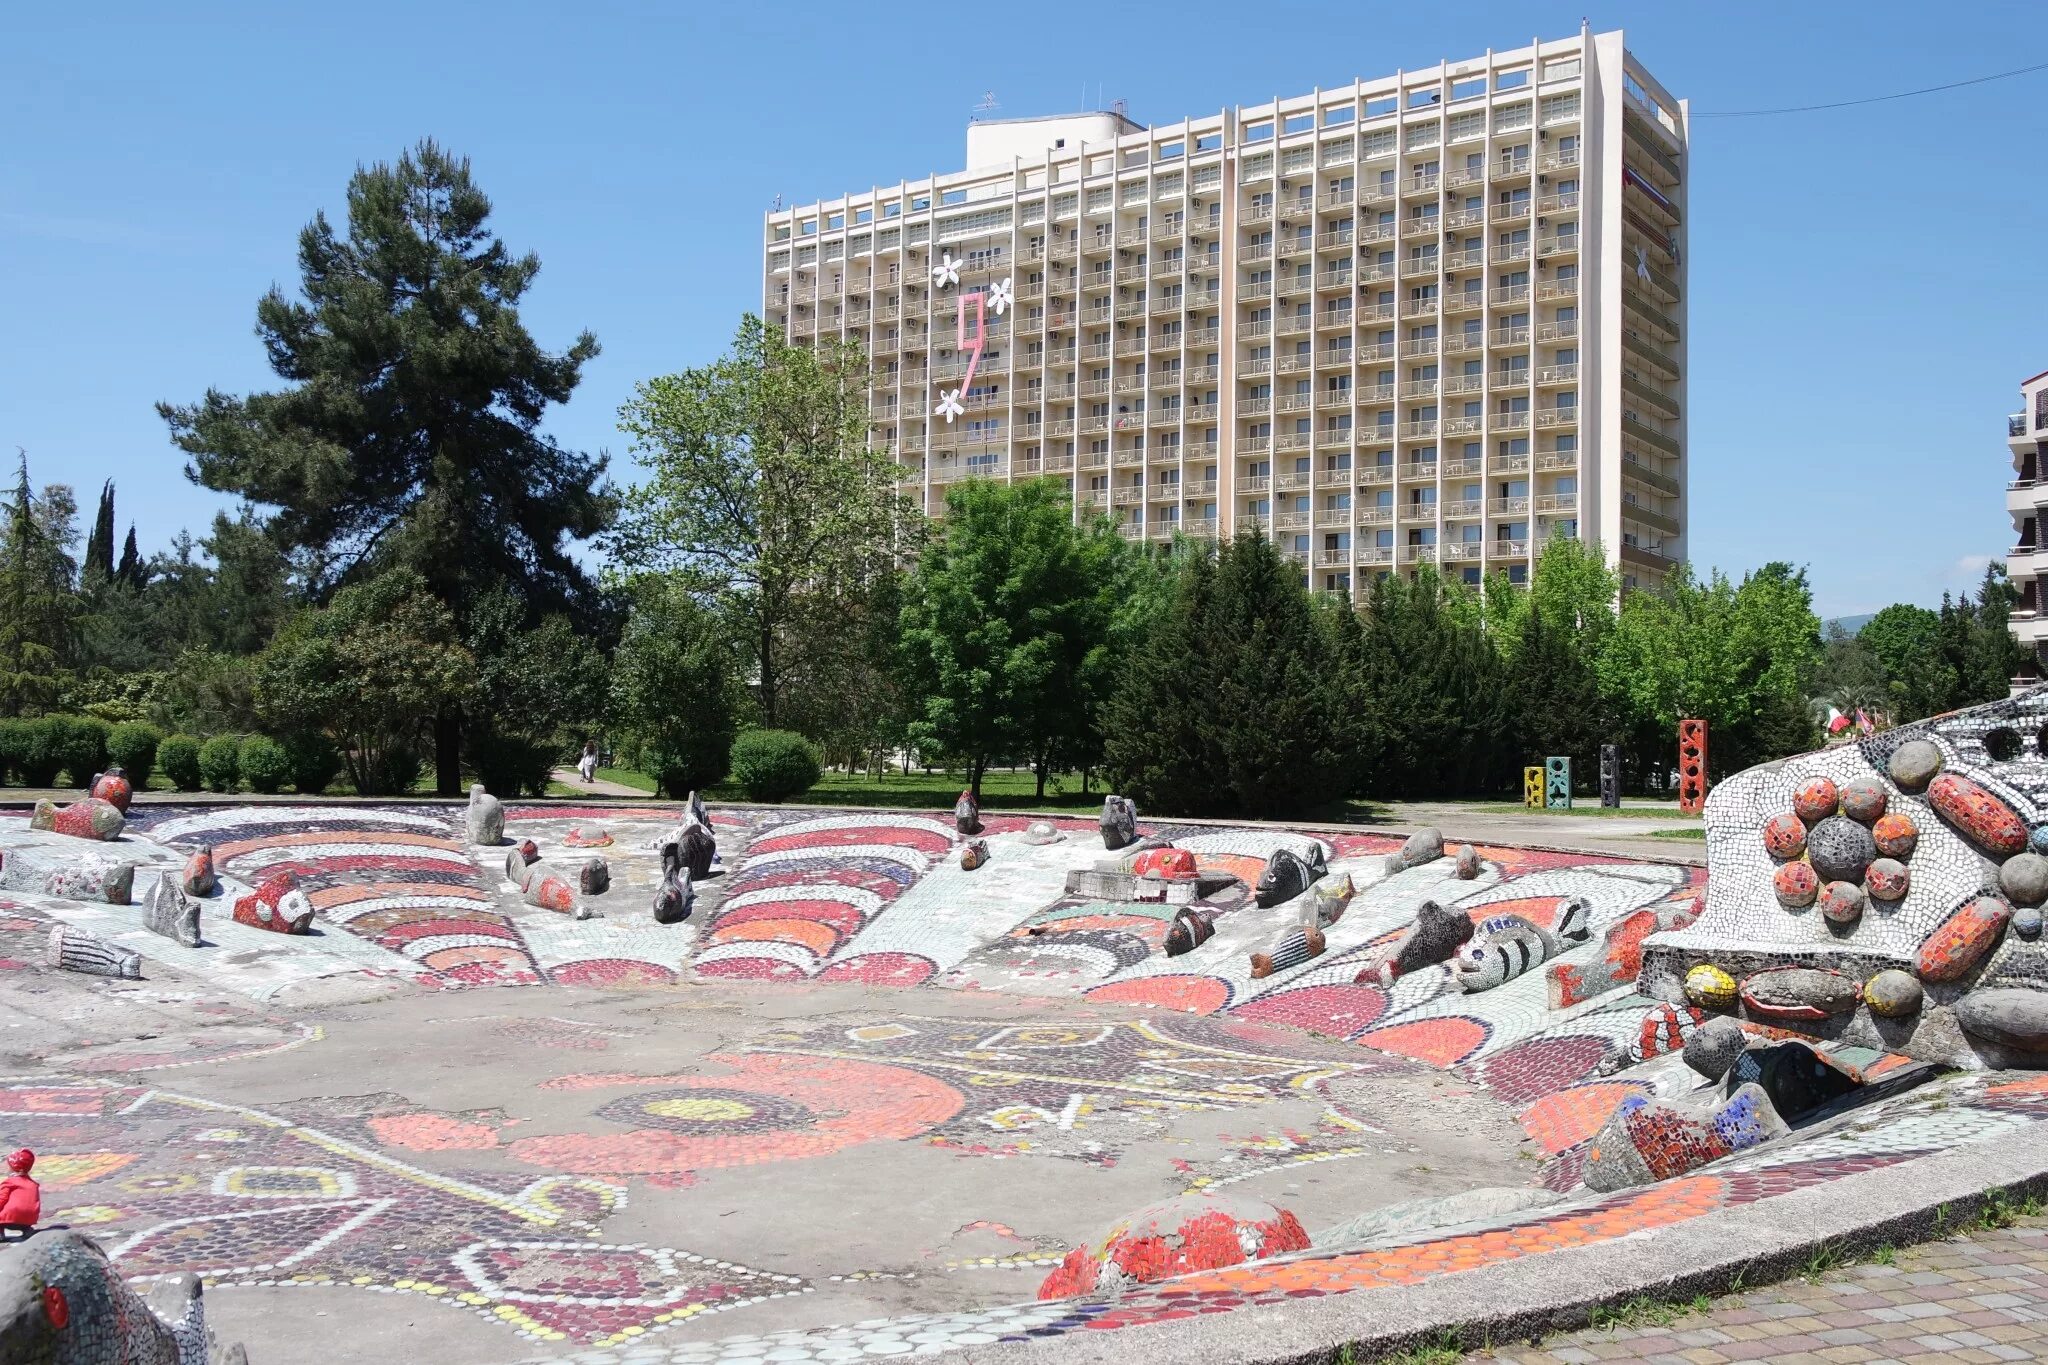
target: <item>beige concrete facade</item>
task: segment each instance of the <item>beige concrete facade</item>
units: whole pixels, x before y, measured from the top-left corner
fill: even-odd
[[[2048,663],[2048,554],[2043,538],[2044,524],[2048,524],[2048,371],[2021,383],[2022,409],[2008,416],[2006,426],[2013,478],[2007,489],[2007,507],[2017,535],[2007,558],[2009,578],[2020,596],[2010,618],[2010,627],[2017,641],[2033,652],[2038,663]]]
[[[1469,582],[1497,569],[1522,582],[1552,535],[1596,538],[1629,584],[1650,585],[1685,556],[1688,110],[1636,62],[1619,31],[1570,37],[1148,128],[1112,113],[975,126],[967,169],[768,213],[764,225],[764,316],[794,339],[858,337],[875,363],[871,436],[902,463],[906,488],[939,516],[948,485],[967,478],[1062,478],[1080,514],[1107,512],[1130,539],[1225,536],[1256,520],[1301,564],[1310,587],[1345,594],[1428,561]]]

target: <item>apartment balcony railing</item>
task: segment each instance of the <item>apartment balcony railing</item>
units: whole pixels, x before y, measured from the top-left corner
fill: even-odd
[[[1363,526],[1391,525],[1394,520],[1394,507],[1376,505],[1357,509],[1355,515],[1355,524]]]
[[[1178,485],[1183,500],[1203,500],[1215,497],[1218,490],[1218,481],[1213,478],[1203,480],[1190,480]]]
[[[1365,465],[1357,468],[1354,475],[1356,482],[1361,486],[1372,486],[1394,483],[1394,468],[1390,465]]]
[[[1504,307],[1527,303],[1530,297],[1530,286],[1523,284],[1509,286],[1497,287],[1489,291],[1488,297],[1491,304],[1497,307]]]
[[[1541,171],[1550,172],[1576,167],[1580,162],[1580,155],[1577,149],[1545,152],[1538,159],[1538,167]]]
[[[1490,515],[1527,515],[1530,510],[1530,498],[1526,495],[1512,497],[1498,497],[1487,500],[1487,510]]]
[[[1464,519],[1475,518],[1480,515],[1483,509],[1481,500],[1466,499],[1442,503],[1442,514],[1445,519]]]
[[[1433,420],[1405,422],[1400,428],[1401,440],[1416,440],[1436,437],[1438,430],[1438,423]]]
[[[2027,416],[2025,412],[2008,415],[2008,437],[2024,437],[2027,433]]]
[[[1492,557],[1498,559],[1518,559],[1527,557],[1530,543],[1526,540],[1497,538],[1492,544]]]
[[[1405,277],[1433,277],[1439,273],[1439,259],[1435,254],[1423,255],[1425,256],[1411,257],[1401,263],[1401,274]]]
[[[1532,207],[1531,201],[1525,199],[1504,203],[1497,203],[1491,207],[1491,221],[1498,223],[1526,220],[1530,216]]]
[[[1514,326],[1494,329],[1489,337],[1490,343],[1496,347],[1517,346],[1526,346],[1531,338],[1529,328],[1525,326]]]
[[[1550,429],[1577,426],[1577,408],[1573,406],[1559,406],[1561,407],[1539,408],[1535,415],[1535,425],[1537,429]]]
[[[1574,512],[1577,508],[1577,495],[1571,493],[1537,495],[1533,500],[1533,511],[1539,514],[1556,514]]]
[[[1530,414],[1525,410],[1520,411],[1496,412],[1492,417],[1492,429],[1497,432],[1506,432],[1528,430],[1530,423]]]
[[[1471,435],[1479,433],[1482,429],[1482,418],[1478,415],[1459,415],[1442,419],[1441,426],[1443,436]]]
[[[1434,297],[1405,300],[1400,306],[1400,315],[1404,318],[1413,318],[1437,316],[1439,309],[1439,300]]]
[[[1482,311],[1484,304],[1484,296],[1481,290],[1474,288],[1450,292],[1444,298],[1444,312],[1448,314],[1459,314]]]
[[[1422,563],[1437,562],[1440,547],[1433,543],[1427,544],[1411,544],[1400,546],[1401,560],[1404,563]]]
[[[1483,461],[1478,459],[1454,460],[1441,462],[1442,478],[1447,479],[1478,477],[1483,473]]]
[[[1624,436],[1638,439],[1658,450],[1674,456],[1681,454],[1680,447],[1675,440],[1649,427],[1633,417],[1624,413],[1621,424]]]
[[[1438,215],[1423,215],[1405,220],[1401,225],[1401,233],[1403,237],[1427,237],[1436,236],[1442,229],[1442,222]]]
[[[1268,491],[1270,484],[1270,475],[1246,475],[1235,478],[1233,485],[1234,491],[1238,493],[1259,493]]]

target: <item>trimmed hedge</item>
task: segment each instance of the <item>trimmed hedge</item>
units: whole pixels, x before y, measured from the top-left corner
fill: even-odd
[[[220,793],[229,793],[235,790],[239,775],[239,742],[233,735],[220,735],[209,739],[199,747],[197,759],[200,779],[207,790]]]
[[[24,722],[24,743],[18,770],[25,786],[46,788],[56,786],[57,778],[67,759],[68,726],[63,723],[63,718],[43,717]]]
[[[254,792],[261,794],[276,794],[291,776],[290,759],[285,749],[273,739],[260,734],[252,734],[241,741],[238,754],[238,769]]]
[[[202,779],[200,761],[201,741],[196,737],[186,734],[174,734],[162,740],[157,751],[157,760],[166,775],[179,792],[195,792],[202,788]]]
[[[109,739],[112,727],[104,721],[91,716],[45,717],[47,722],[59,727],[64,768],[70,786],[82,788],[88,786],[94,776],[105,770],[108,762]]]
[[[342,770],[341,754],[326,736],[317,732],[305,732],[285,737],[282,742],[289,766],[291,784],[300,795],[317,796],[324,792]]]
[[[147,788],[154,770],[163,736],[155,727],[142,722],[127,722],[114,727],[108,737],[107,750],[111,760],[122,767],[135,791],[140,792]]]
[[[30,744],[30,721],[16,718],[0,719],[0,780],[20,779]]]
[[[818,752],[805,737],[790,731],[761,729],[742,732],[734,741],[730,753],[730,771],[750,801],[778,803],[807,791],[821,779],[822,769]]]

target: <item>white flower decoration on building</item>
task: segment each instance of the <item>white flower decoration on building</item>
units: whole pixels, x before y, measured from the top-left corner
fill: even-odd
[[[943,417],[949,424],[964,412],[964,407],[961,401],[961,390],[941,391],[941,400],[935,409],[934,415]]]
[[[942,254],[941,262],[931,268],[935,288],[943,288],[949,285],[958,283],[960,264],[954,260],[949,251]]]
[[[1012,286],[1012,278],[1006,278],[991,286],[988,296],[988,305],[991,312],[998,316],[1002,315],[1013,301]]]

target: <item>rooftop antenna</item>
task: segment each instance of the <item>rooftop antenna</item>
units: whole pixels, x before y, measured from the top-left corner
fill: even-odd
[[[778,193],[774,198],[773,204],[771,212],[779,212],[782,207],[782,196]]]
[[[990,90],[985,92],[980,102],[975,106],[974,113],[978,116],[992,115],[1001,108],[994,92]]]
[[[1119,98],[1111,104],[1111,112],[1120,117],[1127,117],[1127,102],[1124,98]]]

